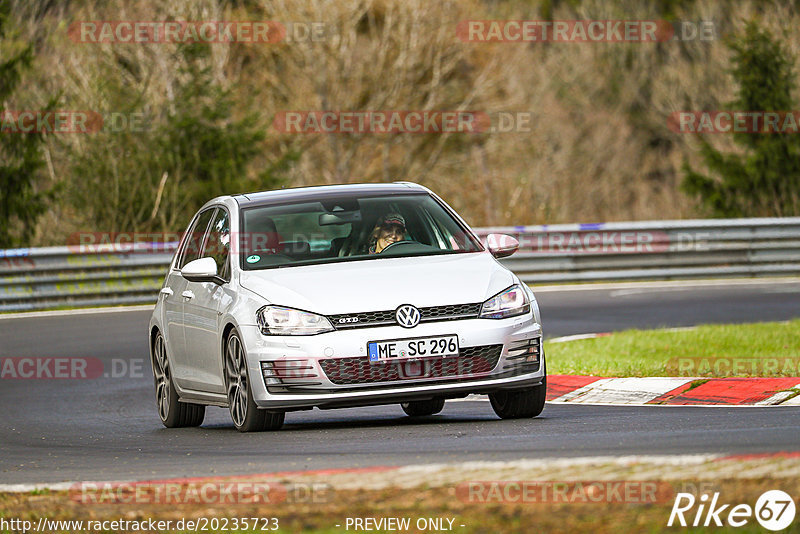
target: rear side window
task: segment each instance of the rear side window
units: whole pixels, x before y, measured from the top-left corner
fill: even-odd
[[[179,257],[176,268],[181,269],[189,262],[200,258],[207,229],[216,209],[217,208],[210,208],[199,214],[184,240],[183,249]]]

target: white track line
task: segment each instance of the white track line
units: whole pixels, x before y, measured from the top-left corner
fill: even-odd
[[[768,408],[793,407],[787,402],[770,405],[744,404],[637,404],[627,403],[605,402],[578,403],[574,402],[562,401],[558,399],[546,401],[547,404],[557,404],[567,406],[571,405],[578,406],[584,406],[589,405],[593,406],[616,407],[668,408],[733,408],[737,409],[758,408]],[[800,406],[800,402],[796,402],[794,406]]]
[[[535,293],[544,292],[602,290],[645,289],[661,289],[694,287],[717,286],[724,287],[734,285],[740,286],[761,285],[800,284],[800,277],[777,277],[775,278],[743,278],[688,280],[627,282],[603,282],[568,284],[561,285],[555,284],[538,286],[532,282],[528,284]]]
[[[800,406],[800,395],[797,396],[784,402],[777,406]]]
[[[154,309],[154,305],[137,305],[123,306],[71,309],[28,312],[20,312],[0,314],[0,320],[5,319],[30,318],[47,317],[54,317],[72,315],[82,315],[146,311],[151,311]]]
[[[612,334],[608,332],[606,333],[589,333],[570,335],[548,339],[544,340],[549,343],[559,343],[578,340],[591,339],[599,337],[604,337]]]
[[[797,391],[779,391],[770,397],[761,401],[756,402],[755,405],[764,406],[778,405],[788,398],[794,396]]]
[[[36,491],[50,490],[51,491],[68,491],[77,484],[73,482],[61,482],[59,483],[49,483],[27,484],[0,484],[0,492],[13,493],[24,493]]]
[[[566,401],[561,400],[558,398],[546,401],[546,404],[555,404],[568,406],[572,405],[577,406],[584,406],[588,405],[610,407],[625,407],[629,408],[633,407],[656,408],[744,408],[785,407],[800,406],[800,395],[788,401],[778,404],[745,404],[741,405],[721,404],[639,404],[629,403],[592,401],[591,404],[586,402],[582,403]],[[485,395],[469,395],[467,398],[448,399],[446,404],[457,402],[488,402],[489,398]]]

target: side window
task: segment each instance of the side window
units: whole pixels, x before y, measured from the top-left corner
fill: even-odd
[[[184,247],[177,265],[178,269],[182,269],[189,262],[201,257],[200,254],[203,244],[203,240],[210,221],[216,209],[211,208],[202,212],[197,218],[195,223],[191,228],[188,235],[185,240]]]
[[[209,229],[208,236],[202,253],[200,257],[213,257],[217,265],[217,272],[220,277],[226,280],[230,279],[229,255],[230,245],[230,220],[226,209],[218,209]]]

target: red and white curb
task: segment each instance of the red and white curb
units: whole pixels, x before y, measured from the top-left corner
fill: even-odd
[[[677,405],[690,406],[694,405],[761,406],[800,406],[800,377],[778,378],[754,378],[736,377],[707,379],[702,377],[662,377],[610,378],[574,375],[549,375],[547,401],[557,403],[627,405]],[[572,335],[551,339],[549,343],[556,343],[610,336],[610,332]],[[694,327],[669,329],[672,330],[688,330]]]
[[[660,377],[646,378],[600,378],[586,377],[587,383],[559,396],[548,399],[552,402],[587,404],[646,404],[672,391],[678,390],[682,386],[692,382],[692,378],[664,378]],[[548,380],[560,384],[560,376],[554,376]],[[574,386],[574,378],[570,376],[570,380]]]
[[[548,380],[548,401],[558,403],[600,404],[677,405],[776,406],[800,406],[800,378],[698,378],[649,377],[635,378],[611,378],[559,375],[549,375]]]

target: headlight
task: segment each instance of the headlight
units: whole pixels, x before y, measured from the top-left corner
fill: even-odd
[[[530,301],[528,296],[524,289],[518,285],[514,285],[491,298],[483,303],[479,317],[481,318],[500,319],[525,314],[530,312]]]
[[[262,333],[266,335],[311,335],[331,331],[333,327],[326,317],[313,313],[280,306],[267,305],[256,311],[257,321]]]

